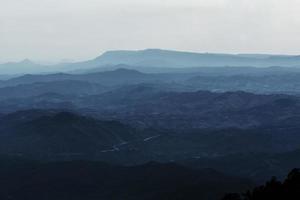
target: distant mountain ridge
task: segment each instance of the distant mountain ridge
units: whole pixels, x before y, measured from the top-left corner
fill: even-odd
[[[15,85],[26,84],[45,82],[62,81],[72,80],[75,81],[83,81],[99,83],[105,84],[107,81],[111,84],[122,84],[128,82],[132,83],[139,82],[148,81],[146,80],[151,79],[156,78],[147,74],[142,73],[136,70],[119,68],[112,71],[98,72],[94,73],[80,74],[58,73],[48,74],[28,74],[0,82],[0,87],[15,86]]]
[[[139,66],[145,66],[168,67],[202,67],[229,66],[254,66],[259,67],[282,66],[300,66],[300,56],[263,55],[265,56],[254,55],[248,54],[249,55],[237,54],[225,54],[203,53],[183,52],[179,51],[175,51],[156,49],[145,49],[147,50],[135,51],[108,51],[94,60],[104,64],[123,64]]]
[[[171,68],[200,67],[242,66],[265,67],[275,66],[290,67],[300,67],[300,56],[284,55],[250,54],[226,54],[204,53],[183,52],[179,51],[156,49],[144,49],[146,50],[128,51],[126,50],[110,51],[104,53],[100,56],[94,59],[81,62],[69,63],[65,63],[49,66],[45,66],[37,64],[27,59],[18,63],[10,63],[0,64],[0,69],[2,74],[35,73],[61,71],[68,71],[84,69],[88,70],[93,68],[118,65],[122,64],[127,65],[143,67],[166,67]]]
[[[112,65],[117,65],[121,64],[134,66],[153,67],[173,67],[178,68],[183,67],[200,67],[233,66],[239,66],[268,67],[275,66],[296,67],[300,66],[300,56],[276,55],[271,55],[263,54],[265,55],[253,54],[228,54],[206,53],[199,53],[178,51],[157,49],[144,49],[146,50],[128,51],[124,50],[110,51],[106,52],[100,56],[90,61],[84,63],[90,65],[94,64],[99,66]]]
[[[49,70],[47,66],[40,65],[35,63],[28,59],[25,59],[19,62],[11,62],[0,64],[0,68],[1,74],[7,75],[12,74],[20,74],[28,72],[28,73],[41,72],[45,72],[48,70]]]

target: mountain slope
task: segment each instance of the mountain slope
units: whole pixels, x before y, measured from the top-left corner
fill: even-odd
[[[81,156],[86,158],[95,156],[96,154],[108,149],[113,149],[113,146],[124,143],[130,140],[134,140],[136,136],[133,129],[117,122],[109,121],[101,121],[86,117],[81,116],[67,112],[59,112],[55,111],[51,112],[45,111],[33,111],[19,112],[3,116],[0,120],[0,131],[1,145],[0,150],[1,154],[8,154],[29,156],[45,158],[50,157],[60,158],[60,156],[63,158],[74,155],[79,157]]]

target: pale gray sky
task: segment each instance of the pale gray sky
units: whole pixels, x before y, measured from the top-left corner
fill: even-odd
[[[0,0],[0,62],[18,60],[29,58],[36,60],[52,60],[69,59],[82,60],[92,58],[107,50],[157,48],[183,50],[202,52],[249,53],[300,54],[300,0],[295,0]]]

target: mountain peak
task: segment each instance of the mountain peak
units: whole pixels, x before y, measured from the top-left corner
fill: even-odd
[[[26,59],[23,60],[19,63],[22,64],[35,64],[35,63],[31,61],[32,60],[26,58]]]
[[[142,73],[138,71],[133,69],[128,69],[123,67],[119,67],[121,68],[117,68],[117,69],[113,71],[119,73],[124,73],[128,74],[135,73],[142,74]]]

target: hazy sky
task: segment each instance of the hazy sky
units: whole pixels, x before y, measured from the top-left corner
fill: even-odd
[[[107,50],[124,49],[160,48],[205,52],[244,53],[269,53],[300,54],[300,0],[0,0],[0,62],[18,60],[29,58],[36,60],[52,60],[69,59],[82,60],[92,58]]]

